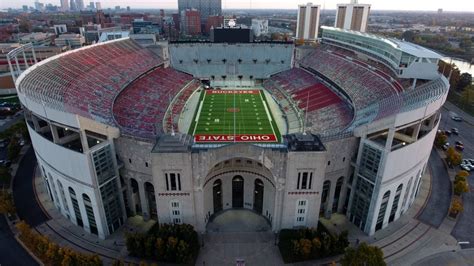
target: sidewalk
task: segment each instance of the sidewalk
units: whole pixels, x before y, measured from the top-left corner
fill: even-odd
[[[66,246],[83,253],[97,254],[102,258],[105,265],[110,264],[116,259],[121,260],[126,263],[140,263],[139,259],[128,256],[125,243],[124,236],[125,232],[134,232],[134,228],[143,226],[148,227],[148,225],[141,220],[141,217],[135,217],[128,219],[125,225],[104,240],[100,239],[96,236],[88,233],[81,227],[75,225],[69,220],[61,214],[59,210],[55,207],[49,198],[43,179],[38,168],[35,170],[34,185],[34,189],[37,200],[45,213],[49,215],[51,219],[35,228],[38,232],[49,237],[54,242],[62,246]]]
[[[333,214],[330,220],[322,219],[322,222],[331,230],[336,232],[349,231],[349,241],[353,244],[356,240],[380,247],[384,253],[384,259],[390,265],[411,265],[422,258],[441,252],[456,250],[460,250],[456,240],[450,234],[450,233],[456,222],[445,218],[438,229],[417,220],[418,215],[422,212],[427,202],[431,192],[431,174],[429,171],[423,176],[419,194],[408,211],[401,216],[398,220],[390,224],[382,230],[378,231],[372,236],[368,236],[352,223],[348,221],[344,215],[338,214]]]

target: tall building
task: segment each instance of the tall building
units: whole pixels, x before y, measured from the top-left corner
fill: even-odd
[[[312,41],[316,40],[318,36],[319,25],[320,11],[320,5],[313,5],[311,2],[306,5],[300,5],[298,9],[297,25],[296,36],[297,39],[302,39]]]
[[[84,10],[84,1],[82,0],[76,0],[76,6],[78,10]]]
[[[61,10],[64,11],[68,11],[69,9],[69,1],[67,0],[61,0],[60,5],[61,3]]]
[[[70,10],[73,11],[77,10],[77,8],[76,1],[74,0],[70,0]]]
[[[100,2],[96,2],[96,9],[98,10],[102,10],[101,3]]]
[[[201,34],[201,19],[200,13],[198,10],[194,9],[186,9],[188,10],[183,10],[180,14],[181,21],[181,25],[180,27],[183,34],[188,35],[197,35]]]
[[[178,0],[178,8],[180,15],[182,11],[189,9],[195,9],[199,11],[201,15],[201,19],[202,23],[206,22],[208,17],[211,16],[222,15],[222,0]]]
[[[95,9],[95,5],[94,2],[91,1],[89,4],[88,8],[91,10],[94,10]]]
[[[351,0],[350,4],[337,4],[337,10],[335,23],[335,27],[343,29],[353,30],[355,31],[366,32],[367,28],[369,12],[370,12],[370,4],[359,4],[357,0]]]
[[[258,37],[262,35],[263,34],[267,34],[269,31],[268,20],[252,19],[252,22],[251,27],[256,37]]]

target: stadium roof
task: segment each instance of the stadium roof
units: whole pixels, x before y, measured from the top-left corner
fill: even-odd
[[[335,31],[343,32],[364,37],[379,41],[385,42],[393,47],[411,55],[422,58],[435,58],[439,59],[443,56],[431,50],[416,44],[405,41],[392,38],[385,38],[381,36],[373,34],[362,32],[344,29],[325,26],[320,27],[323,29]]]

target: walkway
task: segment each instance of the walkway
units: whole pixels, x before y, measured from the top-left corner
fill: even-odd
[[[432,185],[431,181],[433,180],[433,186],[442,178],[448,179],[437,172],[433,172],[427,171],[427,174],[423,175],[420,190],[417,197],[409,210],[396,221],[388,225],[385,229],[378,231],[372,236],[368,236],[358,228],[347,220],[344,215],[337,214],[333,214],[330,220],[321,219],[322,221],[330,230],[338,232],[345,230],[349,230],[349,239],[352,244],[358,240],[380,247],[384,253],[384,259],[390,265],[410,265],[424,257],[441,252],[459,249],[457,242],[450,234],[455,222],[443,217],[441,224],[439,221],[441,214],[434,214],[437,220],[435,224],[440,228],[438,229],[417,219],[425,208],[432,209],[437,207],[430,204],[437,204],[436,200],[430,199],[437,196],[432,193]],[[445,215],[446,209],[438,209]],[[432,173],[433,177],[429,177]]]
[[[207,226],[208,232],[204,237],[204,247],[202,247],[196,265],[235,265],[236,259],[243,259],[247,265],[283,265],[283,261],[280,255],[278,248],[275,244],[275,234],[272,232],[269,224],[264,217],[249,210],[227,210],[216,216]]]
[[[431,170],[432,178],[432,182],[430,196],[426,205],[417,219],[422,222],[433,226],[437,228],[441,225],[448,212],[450,206],[451,192],[451,182],[443,162],[436,150],[433,149],[430,156],[430,162],[429,166]]]
[[[26,153],[20,162],[18,170],[14,178],[13,187],[14,201],[19,219],[27,222],[30,226],[34,227],[43,223],[50,219],[42,210],[41,207],[35,199],[34,196],[34,192],[32,182],[33,182],[32,177],[34,174],[34,168],[36,164],[36,158],[32,147]]]

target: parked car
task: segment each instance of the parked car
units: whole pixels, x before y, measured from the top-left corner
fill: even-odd
[[[460,141],[456,141],[455,144],[458,145],[462,145],[463,147],[463,143]]]
[[[459,132],[457,128],[452,128],[451,131],[453,134],[458,135],[459,135]]]
[[[449,130],[445,130],[445,134],[448,136],[449,136],[453,133]]]
[[[0,160],[0,165],[6,167],[10,167],[11,165],[11,161],[9,160]]]
[[[452,116],[452,118],[451,116],[452,120],[459,122],[463,121],[462,120],[462,117],[458,116]]]
[[[449,146],[449,143],[445,144],[442,146],[442,148],[444,151],[448,150]]]
[[[471,170],[471,169],[468,165],[462,164],[461,163],[460,168],[468,172],[472,171]]]
[[[464,150],[464,146],[463,145],[459,145],[459,144],[455,146],[456,149],[460,151],[463,151]]]

